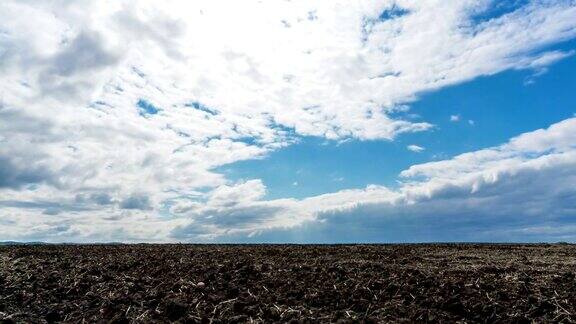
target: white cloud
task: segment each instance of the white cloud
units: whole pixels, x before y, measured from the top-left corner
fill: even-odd
[[[460,115],[451,115],[450,117],[450,121],[452,122],[456,122],[460,121]]]
[[[573,53],[547,49],[547,46],[576,37],[576,6],[570,1],[531,3],[505,16],[473,24],[473,16],[488,8],[490,1],[431,2],[411,1],[363,1],[359,3],[315,1],[290,2],[164,1],[160,7],[156,1],[5,1],[0,3],[0,122],[0,191],[4,204],[2,230],[25,237],[104,239],[109,238],[164,240],[175,225],[187,223],[187,219],[166,215],[215,212],[244,219],[226,205],[227,199],[247,212],[254,206],[282,211],[291,205],[302,205],[292,200],[261,202],[265,189],[259,179],[234,185],[214,168],[241,160],[261,158],[308,135],[341,141],[356,139],[392,139],[402,133],[428,130],[431,124],[413,119],[407,106],[418,94],[509,69],[540,69]],[[272,223],[286,226],[300,223],[300,216],[278,214]],[[140,99],[156,107],[158,113],[142,116],[137,105]],[[391,19],[377,19],[384,11],[403,7],[407,13]],[[248,201],[242,200],[236,189],[250,193]],[[215,221],[203,225],[219,232]]]
[[[163,219],[151,216],[139,207],[116,213],[113,205],[108,205],[108,210],[94,209],[89,214],[84,210],[70,208],[73,204],[28,203],[12,201],[0,202],[7,214],[0,226],[16,238],[41,236],[53,240],[70,238],[107,240],[146,240],[153,241],[176,240],[206,241],[231,239],[242,240],[249,236],[253,239],[291,239],[293,231],[313,231],[298,238],[311,241],[324,230],[336,235],[325,240],[347,239],[400,240],[412,230],[416,239],[435,239],[418,232],[427,229],[444,235],[451,240],[466,240],[527,238],[541,234],[552,240],[572,240],[576,238],[576,231],[551,231],[550,227],[564,225],[576,211],[574,183],[576,179],[576,118],[570,118],[544,129],[523,134],[502,145],[459,155],[451,159],[415,165],[402,172],[399,189],[371,185],[364,189],[347,190],[301,199],[263,200],[265,188],[259,179],[221,186],[206,193],[198,192],[173,204],[171,209],[180,217]],[[55,214],[48,220],[30,216],[30,209]],[[88,227],[90,223],[98,224],[99,228]],[[78,213],[87,216],[79,221]],[[106,196],[103,204],[108,204],[110,200]],[[390,231],[390,225],[397,230]]]
[[[412,144],[413,145],[408,145],[407,148],[410,151],[419,153],[420,152],[424,151],[425,149],[424,147]]]
[[[418,231],[428,228],[445,235],[451,240],[497,239],[508,240],[528,232],[536,233],[537,229],[565,223],[572,216],[576,214],[576,191],[573,186],[576,176],[576,117],[555,124],[548,128],[523,134],[500,146],[463,154],[447,160],[416,165],[402,172],[400,187],[395,190],[380,186],[369,186],[365,189],[346,190],[299,200],[283,200],[261,201],[226,211],[227,216],[240,211],[248,215],[257,215],[249,212],[253,208],[269,214],[257,216],[249,227],[246,217],[240,219],[238,225],[230,218],[211,224],[221,226],[219,238],[256,231],[261,233],[254,238],[269,239],[268,232],[285,238],[290,237],[287,233],[313,228],[308,236],[300,235],[301,239],[314,241],[314,236],[325,230],[344,235],[352,235],[346,229],[358,229],[358,236],[350,236],[352,240],[363,240],[365,234],[377,240],[401,240],[401,236],[388,230],[389,226],[407,235],[402,228],[407,225],[418,238]],[[576,231],[562,232],[562,237],[552,235],[551,231],[547,231],[549,239],[576,239]],[[186,227],[180,227],[173,233],[178,237],[186,237]],[[326,240],[339,240],[339,237],[331,236]],[[204,217],[199,214],[191,217]]]
[[[215,206],[229,206],[256,201],[263,197],[266,192],[266,188],[260,180],[249,180],[249,181],[231,186],[225,185],[220,186],[210,192],[209,196],[208,204]]]

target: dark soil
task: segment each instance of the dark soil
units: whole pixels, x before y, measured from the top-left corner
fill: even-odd
[[[166,322],[175,321],[196,323],[267,322],[455,322],[576,322],[576,246],[564,244],[549,245],[344,245],[337,246],[285,245],[190,245],[0,246],[0,323],[23,322]]]

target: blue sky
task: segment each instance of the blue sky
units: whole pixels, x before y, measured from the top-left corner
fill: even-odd
[[[418,100],[410,104],[410,113],[419,114],[418,118],[435,124],[433,131],[403,135],[393,141],[373,140],[366,141],[352,140],[346,141],[330,140],[314,137],[301,138],[298,143],[270,154],[262,159],[243,161],[224,166],[219,169],[230,178],[238,181],[255,178],[262,179],[267,188],[266,199],[291,198],[303,198],[350,188],[363,188],[372,183],[395,188],[398,173],[412,165],[444,159],[460,154],[498,145],[519,134],[548,126],[556,122],[572,117],[576,114],[576,57],[570,57],[549,67],[547,72],[541,75],[533,71],[508,71],[421,95]],[[576,48],[576,42],[572,41],[553,47],[567,50]],[[421,152],[411,152],[405,148],[413,143],[426,148]],[[451,121],[451,116],[458,116],[459,121]]]
[[[7,0],[0,7],[0,240],[63,242],[277,242],[306,243],[468,241],[576,241],[576,10],[574,0],[526,1],[465,0],[456,2],[399,0],[333,1],[164,1],[125,1],[107,0],[28,2]]]

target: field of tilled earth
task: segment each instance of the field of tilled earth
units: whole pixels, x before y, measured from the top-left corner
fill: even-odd
[[[521,245],[424,244],[420,245],[66,245],[0,246],[0,323],[93,322],[127,323],[172,322],[190,323],[277,322],[325,323],[388,322],[576,322],[576,246],[567,244],[549,245]]]

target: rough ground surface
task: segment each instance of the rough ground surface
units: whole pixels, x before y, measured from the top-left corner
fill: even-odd
[[[0,248],[0,318],[0,322],[160,322],[287,322],[294,320],[305,322],[412,322],[416,321],[449,322],[460,320],[468,322],[576,322],[576,245],[384,245],[318,246],[259,245],[254,246],[212,245],[9,246]]]

